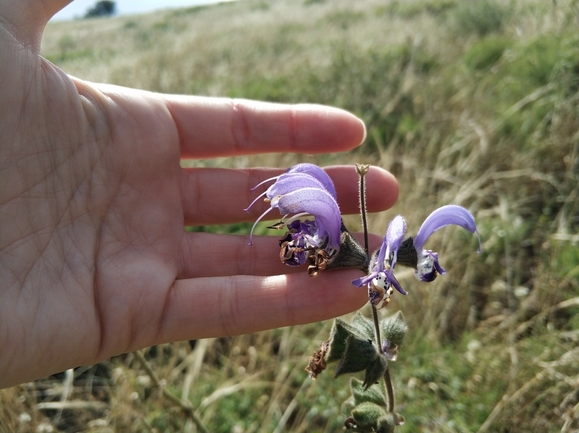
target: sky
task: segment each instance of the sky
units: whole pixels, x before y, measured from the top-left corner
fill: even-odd
[[[219,0],[142,0],[138,1],[130,0],[116,0],[116,9],[117,15],[122,15],[135,14],[149,12],[154,10],[171,8],[186,7],[219,2]],[[69,20],[83,16],[86,12],[96,4],[97,0],[75,0],[54,16],[51,20]]]

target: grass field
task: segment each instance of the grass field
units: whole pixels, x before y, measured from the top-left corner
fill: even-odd
[[[397,394],[397,409],[407,420],[396,432],[467,433],[579,432],[579,1],[575,0],[292,0],[248,0],[139,16],[52,23],[46,29],[41,53],[68,73],[90,81],[105,82],[161,92],[237,97],[282,102],[312,102],[339,106],[358,114],[369,128],[366,143],[353,153],[320,156],[274,155],[189,162],[183,164],[241,167],[267,165],[285,167],[304,160],[322,165],[357,162],[382,166],[396,175],[401,185],[400,199],[391,211],[370,216],[371,231],[383,234],[390,219],[399,212],[406,217],[411,233],[433,208],[450,202],[465,206],[477,217],[484,253],[476,255],[476,238],[458,229],[444,229],[431,240],[449,274],[428,285],[419,285],[411,275],[397,274],[411,294],[393,299],[387,310],[402,310],[410,329],[397,362],[391,367]],[[143,352],[165,389],[190,404],[210,432],[342,432],[346,414],[341,407],[349,394],[347,378],[332,379],[334,366],[313,382],[304,371],[309,355],[328,337],[331,322],[272,330],[256,334],[158,346]],[[161,392],[136,353],[0,392],[0,432],[199,432],[190,414]],[[200,230],[248,233],[248,225],[190,228]],[[348,225],[357,227],[356,217]]]

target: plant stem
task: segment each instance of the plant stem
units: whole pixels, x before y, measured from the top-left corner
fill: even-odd
[[[384,352],[381,344],[381,340],[378,315],[377,310],[373,305],[372,305],[371,304],[372,310],[373,319],[375,330],[376,341],[380,354],[384,355]]]
[[[134,354],[153,382],[162,392],[165,397],[180,407],[195,424],[201,433],[209,433],[209,432],[201,420],[197,415],[194,408],[188,400],[183,400],[168,390],[165,383],[160,380],[144,356],[141,351],[135,351]]]
[[[364,249],[367,255],[369,252],[368,227],[367,221],[366,204],[366,193],[365,176],[369,170],[369,165],[360,164],[356,164],[356,170],[359,176],[359,205],[362,224],[364,236]]]
[[[364,237],[364,248],[367,255],[369,252],[368,227],[367,221],[366,202],[366,193],[365,176],[369,170],[369,165],[356,164],[356,170],[359,176],[359,205]],[[392,414],[394,411],[394,393],[393,386],[389,370],[387,366],[383,377],[388,400],[388,411]],[[380,354],[384,357],[384,351],[381,344],[381,340],[379,322],[377,309],[372,304],[372,313],[375,330],[376,341]]]
[[[383,377],[384,379],[384,384],[388,399],[388,411],[393,414],[394,408],[394,393],[393,386],[391,378],[388,367],[387,367]],[[372,312],[376,338],[378,347],[380,354],[384,356],[384,352],[381,343],[381,339],[379,326],[379,322],[377,310],[373,305],[372,308]]]
[[[392,382],[389,370],[389,367],[387,367],[385,372],[384,373],[384,381],[387,394],[388,398],[388,412],[393,413],[394,411],[394,402],[395,404],[394,395],[394,391]]]

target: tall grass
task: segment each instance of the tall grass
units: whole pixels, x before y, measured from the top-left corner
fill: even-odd
[[[305,160],[322,164],[357,162],[377,164],[390,170],[400,179],[401,199],[392,211],[370,217],[370,228],[382,233],[395,213],[405,214],[411,233],[434,207],[451,202],[465,206],[475,214],[483,241],[483,255],[474,254],[475,240],[449,228],[428,241],[435,245],[448,274],[426,288],[401,275],[411,295],[394,299],[392,307],[404,311],[410,331],[393,373],[406,424],[400,432],[570,432],[579,430],[579,199],[579,5],[575,0],[529,1],[374,0],[249,1],[130,17],[49,24],[43,43],[43,54],[68,72],[81,78],[164,92],[242,97],[284,102],[315,102],[341,106],[361,116],[369,126],[367,144],[351,154],[319,156],[272,155],[207,161],[203,164],[228,166],[273,165],[284,167]],[[347,384],[324,373],[313,383],[303,371],[310,353],[328,336],[329,322],[274,330],[245,336],[159,346],[145,353],[156,373],[173,393],[192,403],[211,432],[340,432],[345,417],[340,406],[347,397]],[[131,353],[94,366],[46,379],[0,392],[0,431],[33,431],[195,431],[194,423],[157,390]]]

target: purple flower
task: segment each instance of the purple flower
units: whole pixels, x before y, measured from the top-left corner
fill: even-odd
[[[432,212],[425,220],[419,229],[416,236],[413,241],[413,245],[417,255],[417,261],[415,275],[419,281],[430,282],[434,280],[438,274],[444,275],[446,272],[439,263],[437,253],[430,250],[423,249],[425,243],[430,236],[439,229],[452,224],[457,225],[472,233],[476,233],[479,241],[479,247],[478,252],[481,252],[481,241],[477,231],[474,218],[468,210],[460,206],[454,205],[447,205],[439,208]]]
[[[393,273],[394,268],[397,263],[415,268],[415,277],[421,281],[428,282],[433,281],[438,274],[445,274],[446,272],[439,263],[437,253],[430,250],[423,249],[425,243],[430,236],[439,229],[452,224],[458,225],[470,232],[478,235],[474,218],[466,208],[455,205],[447,205],[437,209],[428,216],[419,229],[415,238],[409,238],[403,241],[406,230],[406,221],[399,215],[394,218],[389,225],[380,249],[374,254],[370,264],[370,272],[367,276],[351,281],[356,287],[368,286],[369,300],[377,308],[381,308],[389,302],[393,287],[405,296],[407,292],[400,286]],[[481,243],[479,235],[479,253],[481,250]]]
[[[255,200],[251,203],[247,210],[260,198],[266,196],[265,200],[270,203],[270,208],[259,217],[252,228],[250,238],[250,245],[256,224],[276,207],[283,216],[282,222],[275,226],[279,227],[287,226],[288,232],[280,242],[280,257],[283,263],[293,266],[302,265],[313,255],[323,258],[324,263],[334,257],[340,248],[342,230],[343,226],[337,201],[335,188],[330,178],[321,168],[311,164],[298,164],[281,175],[269,179],[259,184],[256,188],[267,182],[276,180],[270,187]],[[311,215],[316,219],[303,221],[299,218]]]
[[[367,285],[370,303],[377,308],[381,308],[387,304],[393,291],[392,286],[401,293],[405,295],[407,294],[396,279],[393,273],[394,267],[397,261],[397,252],[403,240],[406,230],[406,222],[402,216],[398,215],[390,223],[380,248],[372,257],[369,268],[371,271],[367,276],[351,281],[355,286],[360,287]]]
[[[398,354],[399,349],[398,346],[386,338],[387,339],[383,339],[382,350],[388,361],[396,361]]]

